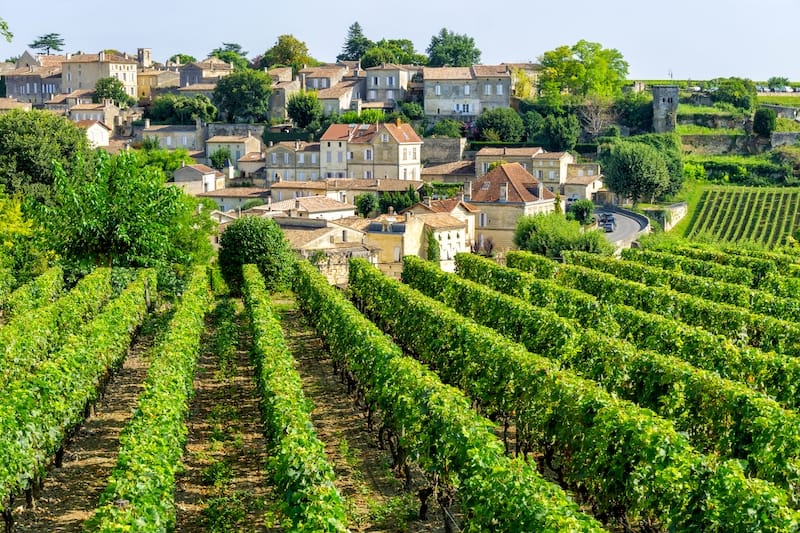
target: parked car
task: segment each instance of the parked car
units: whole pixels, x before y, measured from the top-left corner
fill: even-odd
[[[607,219],[603,224],[602,226],[606,233],[607,232],[613,232],[616,228],[616,223],[613,219],[609,220]]]

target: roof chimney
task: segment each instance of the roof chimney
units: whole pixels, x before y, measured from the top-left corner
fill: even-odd
[[[100,62],[106,61],[105,60],[105,51],[101,50],[98,57]]]
[[[499,201],[502,202],[507,202],[508,200],[508,182],[504,182],[500,184],[499,195]]]
[[[295,199],[295,209],[300,209],[300,202],[299,198],[297,199]]]
[[[402,123],[402,121],[400,117],[397,117],[396,120],[396,126],[400,127]]]

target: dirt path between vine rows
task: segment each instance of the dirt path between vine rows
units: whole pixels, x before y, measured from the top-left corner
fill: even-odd
[[[95,413],[87,419],[66,447],[61,468],[50,467],[44,485],[34,508],[15,512],[15,533],[72,533],[81,531],[83,521],[91,517],[107,484],[108,478],[117,461],[119,433],[131,417],[149,367],[148,355],[156,333],[165,321],[165,313],[149,316],[131,346],[122,367],[106,385],[105,394],[95,407]]]
[[[198,364],[194,384],[195,395],[192,401],[187,427],[189,431],[183,459],[185,470],[176,480],[177,532],[253,532],[280,531],[271,524],[277,520],[266,518],[274,505],[265,468],[267,458],[258,397],[249,355],[250,339],[241,309],[241,301],[233,303],[237,310],[236,323],[238,342],[228,359],[219,357],[213,348],[216,324],[210,321],[203,338],[202,351]]]
[[[417,520],[419,502],[415,490],[408,494],[404,494],[401,481],[392,472],[389,452],[378,448],[376,434],[369,431],[363,411],[355,406],[345,387],[334,374],[330,356],[319,337],[305,319],[291,295],[281,295],[272,300],[279,314],[287,343],[295,359],[302,378],[304,394],[313,404],[312,420],[319,438],[325,445],[326,455],[336,474],[336,486],[347,502],[350,530],[356,532],[397,532],[416,533],[445,531],[435,503],[431,501],[427,520]]]

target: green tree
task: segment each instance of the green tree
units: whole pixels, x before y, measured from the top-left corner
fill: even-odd
[[[587,200],[576,200],[569,205],[568,212],[570,214],[582,225],[587,225],[593,221],[594,205],[591,200],[585,199]]]
[[[368,68],[385,63],[404,64],[423,65],[427,63],[427,57],[423,54],[418,53],[415,49],[413,42],[407,39],[382,39],[366,50],[361,59],[361,67]]]
[[[480,62],[481,52],[475,45],[474,39],[468,36],[454,33],[443,27],[438,34],[433,36],[429,45],[426,51],[428,55],[428,65],[434,67],[450,66],[455,67],[466,67],[471,66]]]
[[[220,236],[218,261],[222,275],[234,293],[239,292],[242,284],[242,266],[246,264],[256,264],[264,277],[268,290],[280,290],[289,288],[295,259],[288,242],[279,226],[273,219],[250,216],[244,216],[230,223]]]
[[[783,90],[784,87],[789,86],[790,80],[786,77],[779,77],[775,76],[771,77],[767,80],[767,85],[770,90],[774,91],[778,91]]]
[[[561,95],[565,92],[581,99],[590,96],[611,97],[621,95],[621,89],[627,78],[628,66],[621,53],[615,49],[606,49],[599,43],[582,40],[572,46],[561,46],[546,52],[540,58],[541,70],[538,80],[539,93],[557,101],[562,101]]]
[[[364,193],[355,196],[355,202],[358,214],[364,217],[368,217],[372,213],[378,208],[378,199],[373,193]]]
[[[512,81],[512,85],[514,88],[514,96],[521,99],[526,99],[534,97],[534,88],[531,79],[523,69],[519,68],[512,68],[511,71]]]
[[[657,149],[647,144],[627,141],[619,141],[613,146],[611,151],[605,158],[604,183],[611,191],[631,199],[635,205],[642,199],[653,199],[668,188],[670,180],[666,162]]]
[[[337,123],[345,123],[350,124],[354,123],[367,124],[380,123],[385,122],[385,114],[383,110],[379,109],[366,109],[359,113],[355,111],[349,111],[342,114],[335,118]]]
[[[216,119],[217,109],[205,95],[196,95],[192,97],[170,94],[165,94],[155,98],[150,107],[149,115],[152,120],[170,124],[194,124],[198,118],[203,122],[210,122]]]
[[[289,34],[285,34],[279,36],[275,44],[263,54],[258,64],[260,68],[271,68],[275,66],[291,66],[295,74],[306,65],[315,65],[319,62],[310,56],[306,43]]]
[[[447,137],[454,138],[459,138],[464,136],[464,126],[461,122],[451,119],[445,119],[435,123],[428,133],[429,136]]]
[[[211,51],[210,56],[215,57],[233,65],[235,71],[241,71],[249,68],[250,63],[246,57],[248,52],[243,50],[241,46],[237,43],[226,43],[222,42],[222,47],[219,47]]]
[[[57,33],[49,33],[38,37],[31,43],[27,46],[30,48],[43,51],[48,55],[50,55],[51,50],[56,51],[62,51],[64,46],[64,39]]]
[[[69,120],[46,111],[33,110],[29,112],[14,110],[8,113],[0,115],[0,184],[8,194],[23,193],[45,200],[51,196],[51,188],[54,178],[54,163],[58,162],[68,171],[79,156],[87,159],[90,149],[85,132]]]
[[[605,238],[604,233],[597,230],[583,231],[579,223],[574,220],[567,220],[561,213],[552,213],[523,216],[518,219],[513,239],[514,243],[521,249],[552,258],[560,258],[564,250],[571,250],[610,255],[613,251],[613,247]]]
[[[580,134],[580,124],[576,116],[572,114],[564,116],[549,115],[544,118],[542,130],[542,135],[545,142],[545,148],[551,151],[568,151],[574,149]]]
[[[171,268],[174,263],[188,265],[198,261],[207,261],[211,256],[209,213],[200,209],[199,199],[184,194],[180,188],[165,186],[165,174],[157,167],[141,164],[138,154],[125,152],[113,157],[101,150],[90,155],[91,163],[79,159],[69,172],[57,164],[54,186],[54,202],[41,210],[39,221],[44,228],[48,241],[67,266],[82,270],[95,265]]]
[[[544,118],[540,113],[535,110],[529,110],[522,114],[521,117],[524,128],[525,139],[529,142],[535,142],[535,139],[538,139],[542,133],[544,126]]]
[[[182,166],[196,163],[189,154],[188,150],[182,148],[171,150],[159,148],[156,140],[156,146],[143,146],[142,149],[135,152],[139,158],[141,166],[153,166],[163,171],[167,176],[171,176],[173,172]]]
[[[777,123],[777,115],[773,109],[763,107],[756,110],[753,121],[753,131],[757,134],[763,137],[769,137],[775,130]]]
[[[13,37],[13,33],[11,32],[7,23],[4,19],[0,18],[0,34],[7,42],[11,42]]]
[[[438,263],[441,257],[440,244],[436,238],[432,229],[428,228],[425,228],[424,235],[426,247],[426,260],[433,262]]]
[[[174,63],[178,63],[184,65],[198,61],[194,56],[188,54],[180,53],[176,53],[167,60]]]
[[[682,187],[685,177],[682,152],[681,140],[679,135],[675,133],[665,133],[663,134],[647,134],[631,136],[625,139],[631,142],[642,143],[651,146],[657,150],[666,163],[669,174],[669,186],[660,194],[665,195],[672,195],[677,193]]]
[[[420,120],[424,118],[424,111],[423,107],[419,104],[415,102],[404,102],[400,104],[401,113],[410,121],[413,120]]]
[[[712,81],[712,97],[715,102],[721,102],[730,104],[737,108],[749,110],[756,106],[757,98],[757,89],[754,83],[748,79],[733,77],[716,79]]]
[[[290,96],[287,105],[287,114],[293,121],[297,128],[304,129],[313,124],[318,124],[322,116],[322,106],[315,91],[301,91]]]
[[[338,61],[356,61],[360,60],[367,50],[373,46],[373,42],[364,35],[360,24],[356,20],[348,29],[348,33],[341,52],[336,59]]]
[[[93,101],[97,103],[101,102],[105,99],[111,99],[118,107],[123,108],[131,106],[135,103],[135,99],[126,93],[124,84],[118,79],[114,77],[104,77],[97,80],[94,93]]]
[[[227,162],[231,160],[232,156],[230,149],[226,147],[220,147],[209,155],[209,160],[213,168],[218,170],[222,170],[225,166]]]
[[[525,131],[524,125],[522,119],[517,112],[510,108],[495,108],[495,109],[483,112],[477,119],[476,123],[480,137],[484,140],[491,140],[486,132],[491,131],[495,133],[500,141],[505,142],[520,142]]]
[[[265,72],[247,69],[229,74],[219,80],[213,94],[213,102],[229,123],[237,121],[252,122],[264,120],[268,117],[269,105],[269,100],[272,90],[272,80]]]
[[[652,130],[653,107],[652,102],[652,93],[648,92],[636,92],[630,91],[615,99],[614,104],[614,112],[617,117],[617,121],[622,125],[629,127],[634,132],[647,132]]]

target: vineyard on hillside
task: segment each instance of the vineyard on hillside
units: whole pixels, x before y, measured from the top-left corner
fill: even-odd
[[[734,243],[741,242],[751,242],[773,247],[785,244],[787,238],[800,227],[800,188],[736,187],[713,187],[704,192],[686,234],[687,237],[709,236],[717,241]]]

